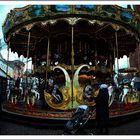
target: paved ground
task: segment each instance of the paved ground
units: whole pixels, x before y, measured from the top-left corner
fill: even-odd
[[[22,123],[13,122],[10,120],[8,120],[1,118],[0,123],[0,134],[3,135],[62,135],[64,130],[64,128],[63,127],[56,126],[50,127],[52,128],[45,126],[47,127],[42,127],[27,125],[26,123],[26,125]],[[121,124],[109,127],[109,135],[140,135],[140,119],[136,119],[138,120],[132,120],[129,122],[125,123],[121,123]],[[78,133],[81,135],[88,135],[92,128],[85,128],[85,130],[86,131]]]

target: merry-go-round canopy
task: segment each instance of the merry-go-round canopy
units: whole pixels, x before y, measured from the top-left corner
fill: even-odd
[[[14,52],[18,52],[19,55],[23,54],[26,58],[27,54],[27,46],[29,45],[30,52],[29,55],[30,57],[34,57],[36,51],[38,53],[37,56],[38,58],[42,55],[44,51],[43,47],[47,47],[47,40],[46,38],[50,37],[51,41],[51,46],[54,46],[60,42],[67,40],[67,44],[70,44],[71,30],[71,26],[75,27],[74,28],[74,45],[76,46],[77,40],[84,40],[90,43],[91,47],[95,45],[95,41],[99,52],[104,52],[105,54],[107,49],[113,54],[113,49],[116,45],[116,38],[115,33],[117,32],[118,49],[119,53],[118,52],[118,57],[122,57],[124,54],[129,55],[130,52],[134,51],[139,41],[140,35],[140,18],[138,14],[134,10],[127,8],[123,8],[116,5],[29,5],[22,8],[16,8],[9,13],[3,25],[3,30],[4,38],[8,45],[12,50]],[[29,43],[28,36],[30,31],[30,41]]]

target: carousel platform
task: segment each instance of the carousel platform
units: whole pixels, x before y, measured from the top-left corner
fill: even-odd
[[[64,126],[67,121],[71,118],[72,114],[73,111],[74,113],[74,110],[63,111],[57,110],[58,111],[50,110],[41,110],[33,107],[19,108],[19,107],[15,105],[11,105],[10,103],[8,104],[3,104],[2,109],[2,114],[3,118],[8,119],[8,120],[22,123],[30,125],[43,126]],[[126,122],[130,120],[138,118],[140,115],[140,103],[136,103],[124,105],[125,104],[115,104],[114,102],[110,108],[110,125],[115,125],[119,124],[123,122]],[[93,125],[95,121],[95,116],[93,116],[89,121],[87,124],[87,126]]]

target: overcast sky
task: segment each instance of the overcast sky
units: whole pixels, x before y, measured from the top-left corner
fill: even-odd
[[[10,5],[1,5],[0,3],[0,40],[1,38],[3,43],[5,41],[3,39],[2,26],[6,18],[7,14],[8,13],[9,13],[11,9],[23,7],[25,5],[12,5],[14,4]],[[7,59],[7,49],[5,48],[4,47],[1,51],[1,53],[4,59]],[[18,57],[17,53],[11,53],[10,51],[10,58],[8,59],[13,60],[18,59]]]
[[[1,24],[0,29],[0,38],[3,38],[2,29],[2,25],[4,22],[6,18],[7,14],[8,13],[9,13],[11,9],[23,7],[25,5],[1,5],[0,3],[0,26]]]

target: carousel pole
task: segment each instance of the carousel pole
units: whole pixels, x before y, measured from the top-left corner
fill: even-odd
[[[117,74],[119,74],[119,61],[118,56],[119,58],[118,49],[118,43],[117,30],[115,33],[115,37],[116,47],[116,51],[117,55],[116,53],[117,57]]]
[[[115,62],[116,54],[116,49],[115,48],[117,47],[113,47],[114,49],[113,48],[114,58],[114,72],[116,68]]]
[[[74,66],[74,26],[72,24],[71,33],[71,40],[72,48],[71,55],[72,59],[71,57],[72,67],[71,65],[72,73],[72,85],[71,83],[72,87],[72,94],[71,92],[72,98],[72,108],[73,106],[73,80]]]
[[[113,46],[111,41],[109,41],[110,46],[111,50],[110,52],[109,50],[109,67],[112,77],[114,75],[113,72],[114,68],[113,70],[113,62],[116,62],[115,61],[115,50]],[[113,53],[112,55],[112,51],[113,49]],[[114,63],[114,64],[115,64],[116,63]]]
[[[26,71],[27,73],[28,67],[28,63],[29,51],[30,47],[29,49],[30,45],[30,32],[29,30],[28,39],[27,50],[27,54],[26,67]],[[26,87],[28,86],[28,78],[26,73]]]
[[[7,90],[7,94],[10,89],[10,79],[8,79],[8,67],[9,55],[10,41],[8,42],[7,53],[8,51],[7,56],[7,61],[6,74],[6,81],[7,79],[6,83],[7,85],[6,84]],[[7,99],[8,101],[8,96]],[[7,95],[6,94],[6,96],[7,96]]]
[[[35,74],[36,66],[37,61],[36,63],[37,60],[36,53],[37,52],[35,47],[34,45],[34,50],[35,52],[33,56],[33,65],[32,63],[33,67],[32,68],[33,74]],[[36,45],[36,40],[35,43]]]
[[[34,60],[33,71],[33,75],[35,73],[36,67],[36,52],[34,56]]]
[[[129,57],[127,57],[127,64],[128,68],[130,68]]]
[[[6,67],[7,79],[8,81],[8,71],[9,73],[8,68],[10,67],[8,67],[9,55],[10,42],[11,41],[8,42],[7,53],[8,51],[7,56],[7,67]]]
[[[112,75],[112,70],[113,72],[112,67],[112,57],[110,53],[109,55],[109,68],[110,70],[109,71]]]
[[[115,77],[114,76],[114,73],[115,75],[114,70],[115,68],[113,66],[113,62],[115,67],[115,47],[114,48],[111,41],[109,41],[111,49],[112,50],[113,50],[113,57],[111,53],[112,51],[110,51],[110,56],[109,54],[110,59],[110,63],[109,61],[110,64],[109,66],[110,68],[111,76]]]
[[[138,61],[138,74],[140,78],[140,56],[139,58],[140,50],[140,43],[139,41],[137,48],[138,46],[138,53],[137,51]]]
[[[95,51],[94,56],[95,54],[94,58],[95,56],[95,72],[97,69],[97,50],[96,41],[96,37],[94,41],[95,43]]]
[[[47,52],[46,63],[47,61],[46,68],[46,76],[45,85],[46,87],[48,77],[48,73],[49,63],[49,58],[50,46],[50,37],[48,37],[48,43],[47,48]]]
[[[81,55],[82,51],[82,43],[80,39],[79,44],[79,55]],[[82,63],[81,61],[80,63]]]
[[[79,43],[79,47],[81,49],[79,49],[81,53],[82,49],[81,45],[82,47],[81,43],[82,45],[81,41],[80,39]]]

